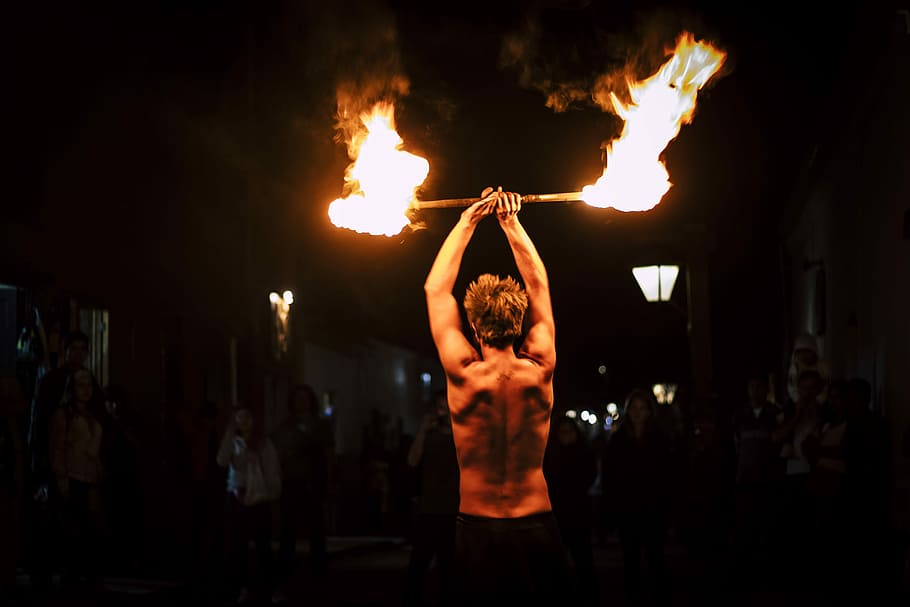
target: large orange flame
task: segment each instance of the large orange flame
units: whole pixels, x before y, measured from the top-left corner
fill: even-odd
[[[621,102],[613,92],[609,93],[616,113],[625,121],[620,137],[611,143],[607,150],[607,162],[603,175],[592,185],[584,186],[581,198],[589,205],[602,208],[611,207],[621,211],[646,211],[657,205],[672,185],[665,166],[659,157],[668,144],[678,135],[681,125],[691,122],[695,109],[697,92],[720,69],[726,57],[725,53],[702,41],[696,42],[692,34],[687,32],[680,36],[672,57],[653,75],[644,81],[628,83],[632,102],[628,106]]]
[[[426,159],[402,150],[403,141],[394,127],[394,105],[389,102],[381,102],[374,105],[371,111],[361,115],[363,129],[356,133],[349,145],[349,153],[353,161],[346,171],[345,178],[347,196],[337,199],[330,204],[328,212],[330,219],[336,226],[376,235],[394,236],[410,223],[406,211],[415,199],[415,192],[428,175],[429,165]]]

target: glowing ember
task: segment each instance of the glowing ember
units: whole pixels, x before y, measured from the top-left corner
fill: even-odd
[[[621,135],[608,147],[606,170],[594,185],[584,186],[581,198],[589,205],[602,208],[611,207],[621,211],[646,211],[656,206],[671,186],[666,168],[659,158],[665,148],[678,134],[682,125],[691,122],[695,109],[697,92],[722,67],[726,54],[703,42],[696,42],[691,33],[684,33],[680,37],[672,57],[657,73],[642,82],[628,83],[632,104],[625,105],[611,92],[610,96],[616,112],[625,122]]]
[[[355,135],[349,146],[349,153],[353,161],[346,171],[345,184],[347,195],[332,202],[329,207],[329,218],[336,226],[376,235],[394,236],[410,223],[405,213],[415,198],[415,191],[428,176],[429,166],[427,160],[402,150],[403,141],[395,129],[394,122],[394,106],[390,103],[377,103],[370,112],[360,117],[364,128]]]

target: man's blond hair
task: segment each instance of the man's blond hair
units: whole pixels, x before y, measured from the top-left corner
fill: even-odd
[[[477,338],[484,344],[497,348],[503,348],[514,342],[521,334],[523,318],[528,306],[528,296],[519,283],[509,275],[503,278],[489,274],[483,274],[470,284],[465,294],[464,305],[468,320],[475,328]]]

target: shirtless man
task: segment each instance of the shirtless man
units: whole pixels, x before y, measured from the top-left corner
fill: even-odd
[[[465,210],[441,247],[425,282],[430,328],[446,376],[453,433],[460,470],[460,502],[457,522],[454,586],[459,595],[455,604],[507,604],[524,599],[564,604],[575,588],[569,558],[560,538],[552,512],[542,466],[552,410],[555,357],[554,325],[547,273],[538,252],[517,217],[521,200],[520,195],[486,188],[479,201]],[[459,308],[452,292],[466,247],[481,219],[495,213],[509,244],[525,288],[513,279],[483,274],[469,286],[463,303],[478,349],[463,334]],[[523,319],[530,303],[528,332],[519,350],[514,347],[522,335]]]

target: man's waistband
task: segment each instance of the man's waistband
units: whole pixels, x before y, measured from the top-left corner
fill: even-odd
[[[456,519],[457,523],[466,526],[476,526],[506,528],[518,528],[528,526],[532,526],[549,523],[555,520],[552,511],[544,511],[518,517],[490,517],[480,516],[459,512]]]

